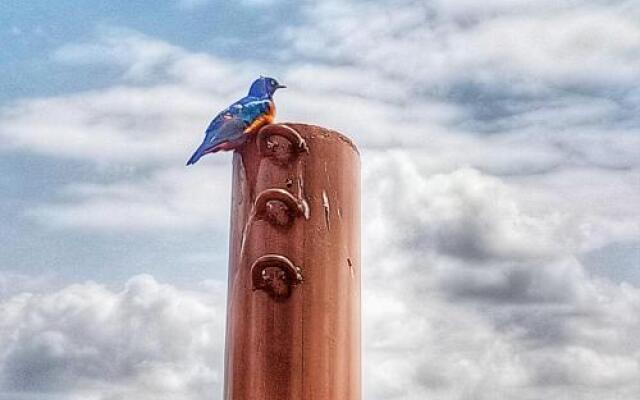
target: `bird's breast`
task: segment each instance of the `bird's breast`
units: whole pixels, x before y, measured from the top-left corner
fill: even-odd
[[[272,119],[275,118],[276,110],[275,104],[272,100],[268,103],[267,114],[271,116]]]
[[[244,131],[245,134],[255,133],[263,126],[267,124],[272,123],[275,117],[275,105],[273,101],[270,101],[267,105],[266,110],[262,113],[256,118],[254,120]]]

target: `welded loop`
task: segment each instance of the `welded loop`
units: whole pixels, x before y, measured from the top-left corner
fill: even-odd
[[[287,140],[291,143],[291,150],[288,152],[295,154],[309,151],[307,144],[303,137],[294,129],[286,125],[274,124],[270,124],[263,127],[258,133],[256,140],[259,152],[264,157],[269,157],[274,155],[274,143],[269,140],[272,136],[279,136]]]
[[[275,289],[277,283],[270,280],[271,278],[267,276],[266,272],[267,268],[274,267],[283,272],[283,276],[279,278],[288,287],[296,285],[303,281],[301,269],[295,266],[287,257],[277,254],[266,254],[255,260],[251,267],[251,274],[253,286],[253,290],[264,290],[275,296],[279,292]],[[286,292],[287,297],[290,292]]]
[[[263,219],[269,216],[268,202],[278,201],[283,203],[287,208],[290,215],[294,217],[300,216],[304,216],[305,210],[304,203],[300,201],[292,194],[286,190],[278,188],[273,188],[262,191],[256,198],[255,203],[256,217]]]

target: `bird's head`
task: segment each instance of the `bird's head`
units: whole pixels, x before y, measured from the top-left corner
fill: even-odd
[[[286,88],[286,86],[279,83],[274,78],[266,77],[261,76],[261,77],[254,81],[249,91],[249,96],[256,97],[272,97],[276,90],[280,88]]]

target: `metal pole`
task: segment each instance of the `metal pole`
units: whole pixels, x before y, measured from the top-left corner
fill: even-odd
[[[350,140],[338,133],[320,127],[300,124],[267,125],[234,155],[225,369],[224,399],[229,400],[361,400],[360,325],[360,168],[358,151]]]

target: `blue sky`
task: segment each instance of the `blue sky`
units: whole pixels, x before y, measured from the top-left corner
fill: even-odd
[[[471,1],[467,0],[294,2],[274,0],[179,0],[162,2],[3,2],[0,7],[0,223],[0,399],[208,398],[220,393],[231,155],[206,156],[196,167],[183,167],[211,117],[247,91],[250,81],[260,74],[273,75],[289,87],[277,94],[278,120],[313,123],[337,129],[354,139],[361,151],[363,170],[364,387],[367,399],[484,399],[509,398],[634,399],[640,397],[640,318],[640,221],[636,204],[640,203],[640,7],[633,1]]]
[[[251,59],[274,60],[278,52],[270,47],[281,42],[281,30],[296,19],[296,8],[289,2],[220,2],[205,1],[164,1],[152,6],[145,2],[115,1],[59,1],[54,8],[46,1],[21,2],[9,1],[0,5],[3,43],[6,50],[0,58],[3,78],[3,83],[2,100],[28,95],[59,94],[104,86],[117,81],[117,71],[107,68],[84,68],[72,71],[68,68],[51,62],[52,53],[59,47],[82,38],[95,37],[98,30],[113,27],[125,27],[172,43],[192,51],[200,51],[241,60]],[[284,26],[280,25],[283,14],[290,20]]]

